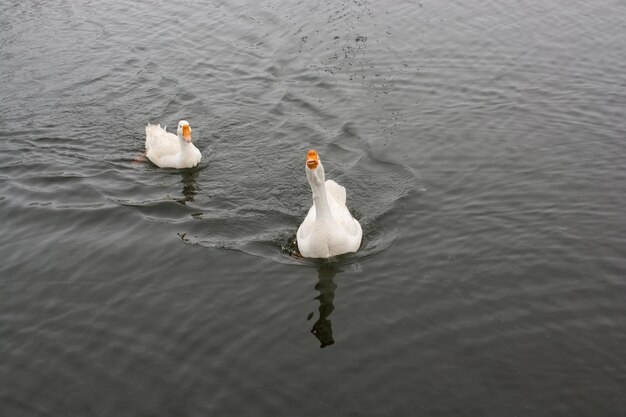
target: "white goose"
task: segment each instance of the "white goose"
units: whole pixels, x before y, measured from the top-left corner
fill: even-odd
[[[178,123],[177,136],[167,131],[159,125],[154,125],[148,124],[146,127],[146,157],[155,164],[162,168],[190,168],[195,166],[201,161],[201,153],[191,142],[191,131],[188,121],[182,120]]]
[[[296,237],[299,251],[304,257],[315,258],[326,258],[357,251],[360,247],[362,236],[362,229],[358,221],[352,217],[346,205],[346,189],[331,180],[326,181],[324,169],[316,151],[310,150],[307,155],[306,168],[306,174],[313,193],[313,204],[303,222],[298,229]]]

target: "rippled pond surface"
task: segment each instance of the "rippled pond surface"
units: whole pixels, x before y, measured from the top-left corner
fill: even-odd
[[[5,416],[619,416],[626,411],[626,7],[623,1],[343,1],[104,1],[8,1],[0,4],[0,278],[0,408]],[[365,229],[362,250],[329,263],[291,257],[288,247],[312,200],[303,165],[309,147],[320,152],[328,176],[348,188],[348,204]],[[204,158],[196,169],[177,171],[132,161],[142,153],[147,122],[176,126],[179,119],[188,119]]]

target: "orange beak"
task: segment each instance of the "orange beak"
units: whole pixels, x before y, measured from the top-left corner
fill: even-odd
[[[318,166],[319,162],[319,158],[317,152],[313,150],[309,150],[307,154],[307,159],[306,164],[308,168],[312,170],[316,168]]]
[[[185,125],[182,127],[183,131],[182,135],[185,141],[190,142],[191,142],[191,133],[189,125]]]

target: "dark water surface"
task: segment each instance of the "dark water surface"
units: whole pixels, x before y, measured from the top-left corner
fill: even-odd
[[[41,1],[6,1],[0,5],[0,260],[0,416],[624,416],[626,412],[626,3],[618,0],[469,2],[269,1]],[[363,250],[332,263],[303,262],[284,251],[312,201],[304,170],[304,156],[313,147],[325,162],[327,175],[347,187],[349,206],[364,228]],[[131,161],[143,151],[144,127],[150,121],[174,126],[182,118],[189,120],[204,158],[196,169],[177,171]]]

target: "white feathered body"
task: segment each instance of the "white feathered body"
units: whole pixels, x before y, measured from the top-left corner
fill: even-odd
[[[326,200],[329,211],[326,215],[317,216],[315,200],[306,217],[298,229],[296,237],[299,251],[303,256],[311,258],[327,258],[357,251],[361,245],[362,229],[358,221],[353,218],[346,205],[346,192],[344,187],[331,180],[326,180],[323,189],[326,195]]]
[[[190,168],[195,166],[201,161],[201,152],[191,143],[187,143],[183,141],[176,135],[168,132],[159,125],[154,125],[148,124],[146,127],[146,140],[145,144],[146,150],[146,157],[155,164],[162,168]]]

